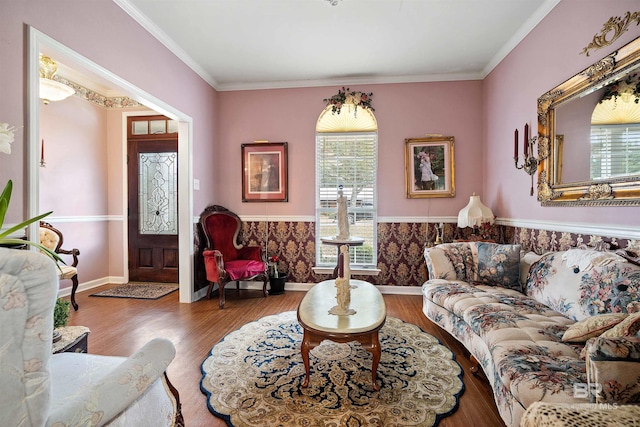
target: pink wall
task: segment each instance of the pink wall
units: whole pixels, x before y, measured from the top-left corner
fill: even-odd
[[[188,115],[193,119],[193,151],[198,154],[193,158],[193,174],[203,182],[213,182],[213,170],[211,166],[216,142],[217,92],[197,75],[114,3],[109,1],[60,0],[29,0],[25,1],[0,1],[0,26],[2,33],[0,40],[0,57],[4,59],[0,68],[0,91],[2,98],[0,105],[0,121],[7,122],[19,127],[27,124],[25,116],[27,77],[25,54],[27,45],[25,24],[32,26],[120,77]],[[22,218],[19,208],[22,204],[24,173],[24,145],[27,133],[23,129],[18,132],[11,156],[0,155],[0,182],[4,183],[10,177],[17,184],[14,189],[14,199],[8,222]],[[216,194],[215,186],[207,185],[194,194],[194,211],[199,212]]]
[[[637,225],[640,212],[640,207],[542,207],[535,197],[529,197],[530,176],[513,168],[513,132],[516,127],[522,128],[526,122],[537,129],[537,98],[549,90],[640,35],[640,27],[634,24],[611,46],[593,52],[588,56],[579,53],[601,29],[604,23],[612,16],[623,16],[628,11],[638,11],[638,0],[618,0],[614,1],[584,0],[579,2],[564,0],[505,58],[483,82],[484,137],[485,155],[485,200],[498,216],[515,219],[597,224]]]
[[[481,81],[448,82],[351,86],[351,90],[373,92],[373,105],[378,125],[379,149],[378,181],[379,191],[378,207],[380,216],[400,216],[453,215],[466,205],[472,192],[482,193],[483,169],[481,159],[483,155],[482,137]],[[218,155],[216,178],[225,184],[219,188],[219,199],[215,202],[244,215],[314,215],[315,203],[314,185],[315,175],[315,124],[324,107],[322,100],[337,93],[338,87],[226,92],[220,92],[220,151]],[[452,198],[426,199],[407,199],[405,195],[404,156],[405,138],[424,137],[429,132],[455,137],[455,174],[456,196]],[[289,203],[241,203],[241,145],[255,140],[287,141],[289,145]]]
[[[62,102],[53,102],[41,108],[40,121],[40,134],[45,142],[45,168],[39,168],[40,181],[40,212],[54,211],[50,216],[45,219],[64,234],[64,249],[77,248],[81,250],[81,280],[85,282],[110,276],[108,263],[103,262],[105,249],[109,249],[109,242],[106,231],[107,225],[104,219],[86,221],[90,217],[106,218],[108,211],[107,190],[108,186],[107,139],[107,110],[74,96]],[[70,286],[70,281],[60,283],[62,287]],[[71,262],[71,258],[65,258],[65,262]],[[121,254],[123,249],[116,248]],[[62,221],[55,220],[62,217]]]

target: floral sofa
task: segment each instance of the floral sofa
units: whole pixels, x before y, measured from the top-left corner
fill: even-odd
[[[492,387],[499,412],[507,426],[518,426],[526,409],[537,401],[555,404],[619,404],[640,402],[640,267],[615,253],[576,249],[539,255],[532,253],[522,254],[519,245],[503,245],[480,242],[461,242],[440,245],[424,250],[430,279],[423,285],[423,313],[462,343],[470,353],[472,360],[480,365]]]

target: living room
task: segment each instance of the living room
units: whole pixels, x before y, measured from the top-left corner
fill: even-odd
[[[4,30],[0,51],[3,57],[21,59],[3,62],[1,120],[19,128],[10,156],[1,156],[0,181],[14,180],[14,197],[6,220],[10,224],[44,210],[55,210],[49,221],[64,229],[65,241],[82,249],[81,291],[107,283],[125,282],[126,272],[123,238],[126,224],[122,139],[122,111],[102,109],[76,97],[40,108],[39,138],[34,138],[36,126],[29,120],[31,104],[25,93],[31,84],[26,62],[35,53],[26,47],[33,36],[46,49],[68,55],[67,48],[135,86],[159,105],[155,111],[171,114],[190,124],[190,142],[182,146],[187,159],[180,171],[183,182],[199,181],[199,191],[188,185],[181,213],[181,267],[193,264],[189,249],[195,237],[194,224],[202,209],[213,203],[227,207],[251,223],[282,222],[291,227],[314,222],[315,204],[308,167],[314,163],[315,124],[324,106],[322,100],[333,95],[342,84],[317,87],[219,91],[213,88],[113,2],[3,2],[1,19]],[[386,228],[400,224],[424,230],[425,224],[445,223],[454,228],[458,212],[474,192],[480,194],[484,203],[492,209],[500,226],[525,231],[533,246],[540,230],[582,236],[587,243],[592,235],[632,241],[638,239],[638,206],[545,207],[530,194],[531,177],[513,167],[513,132],[527,124],[535,130],[538,122],[537,99],[544,93],[640,35],[640,27],[634,23],[609,46],[586,55],[580,53],[609,18],[637,10],[637,1],[611,1],[560,1],[484,79],[403,83],[360,83],[348,85],[353,90],[372,92],[379,132],[378,222]],[[406,199],[405,190],[404,140],[430,134],[455,136],[455,197],[436,199]],[[242,203],[240,178],[241,144],[259,140],[289,142],[289,203]],[[420,291],[423,258],[411,262],[403,252],[401,261],[416,271],[401,281],[386,269],[377,283]],[[39,157],[43,138],[47,165],[39,171],[40,200],[34,205],[26,176],[33,177],[26,164]],[[179,301],[188,303],[201,299],[205,288],[191,286],[193,270],[183,268]],[[415,232],[411,241],[421,246],[423,234]],[[68,295],[68,283],[62,283],[62,295]],[[41,33],[30,37],[27,26]],[[140,109],[128,108],[129,114],[140,114]],[[28,147],[36,146],[37,155],[29,152]],[[56,194],[64,193],[64,204]],[[391,260],[382,263],[393,267]]]

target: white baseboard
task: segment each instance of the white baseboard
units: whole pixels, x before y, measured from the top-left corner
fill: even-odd
[[[79,284],[76,294],[79,292],[83,292],[103,285],[110,284],[125,284],[124,277],[110,276]],[[58,290],[58,297],[70,296],[72,288],[71,286],[67,286]],[[69,281],[65,281],[69,283]]]

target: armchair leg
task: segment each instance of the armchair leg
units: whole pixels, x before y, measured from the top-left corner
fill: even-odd
[[[225,301],[225,296],[224,287],[225,283],[219,283],[219,307],[220,309],[224,309]]]
[[[267,289],[268,278],[265,275],[265,278],[263,280],[263,293],[264,297],[268,297],[269,295],[269,293]]]
[[[75,311],[77,311],[79,307],[79,306],[76,301],[75,298],[76,291],[78,287],[78,280],[77,275],[76,275],[71,278],[72,282],[71,301],[71,303]]]

